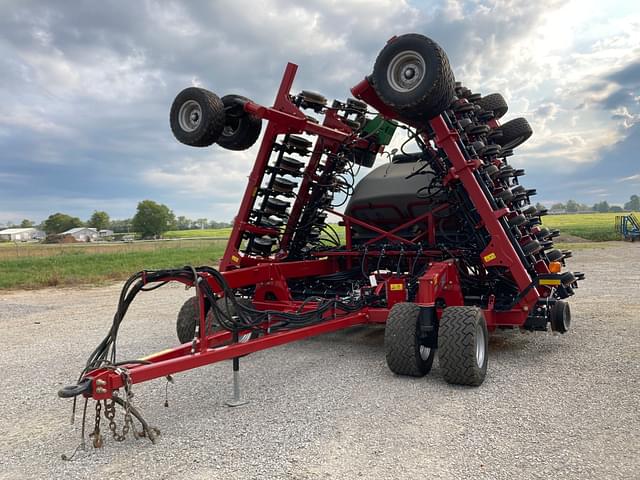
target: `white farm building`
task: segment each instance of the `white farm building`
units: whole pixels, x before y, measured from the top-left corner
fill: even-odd
[[[45,233],[35,228],[7,228],[9,229],[0,230],[0,240],[11,241],[15,242],[35,240],[40,240],[45,237]]]
[[[76,227],[61,233],[60,235],[63,236],[69,235],[75,238],[76,241],[83,242],[87,242],[96,241],[99,239],[99,235],[98,231],[94,228],[80,227]]]

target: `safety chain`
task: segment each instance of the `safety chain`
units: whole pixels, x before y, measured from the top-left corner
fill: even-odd
[[[134,437],[138,438],[138,433],[133,426],[133,421],[131,415],[128,411],[125,411],[124,420],[124,424],[122,428],[122,432],[118,434],[115,418],[115,400],[105,400],[105,416],[109,421],[109,429],[111,432],[113,437],[116,441],[121,442],[125,440],[130,430],[133,430]]]
[[[124,423],[120,434],[117,430],[117,426],[115,420],[115,399],[104,400],[105,410],[104,414],[109,422],[109,428],[115,441],[121,442],[125,440],[129,432],[132,431],[135,438],[145,436],[145,432],[139,432],[135,429],[131,413],[131,401],[133,394],[131,386],[132,384],[129,372],[126,368],[118,367],[114,371],[121,376],[125,393],[123,400],[125,413],[124,416]]]
[[[154,444],[160,434],[160,430],[147,424],[133,405],[131,401],[133,397],[132,384],[129,371],[123,367],[109,367],[122,378],[124,392],[124,396],[121,400],[117,391],[114,391],[111,399],[107,399],[95,402],[95,412],[94,431],[89,436],[95,449],[104,447],[104,437],[101,432],[100,427],[102,411],[104,407],[104,415],[108,422],[108,427],[114,439],[118,442],[123,442],[131,431],[135,439],[146,437]],[[121,404],[124,410],[124,423],[119,433],[115,419],[116,413],[116,403]],[[63,455],[61,459],[71,461],[79,449],[84,450],[84,421],[86,414],[86,399],[85,404],[83,418],[82,439],[82,443],[76,448],[71,456]],[[136,431],[132,416],[136,416],[142,426],[142,431]],[[172,376],[167,376],[168,382],[173,382]],[[168,406],[168,399],[165,397],[165,406]]]
[[[101,409],[102,407],[100,402],[98,401],[95,408],[95,421],[94,430],[89,436],[92,440],[94,448],[102,448],[104,443],[104,439],[100,431]]]

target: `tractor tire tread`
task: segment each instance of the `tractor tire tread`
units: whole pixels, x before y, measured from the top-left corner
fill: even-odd
[[[439,115],[452,104],[455,93],[455,79],[447,56],[443,49],[434,41],[420,34],[408,34],[401,37],[402,39],[411,38],[424,42],[432,50],[435,57],[435,67],[437,71],[435,78],[430,87],[422,93],[420,97],[408,103],[400,103],[391,99],[377,81],[373,81],[373,88],[380,99],[388,106],[407,118],[414,119],[429,120]],[[383,49],[375,60],[373,78],[375,79],[377,71],[384,70],[386,76],[386,69],[380,65],[385,61],[385,49]]]
[[[262,128],[262,119],[246,112],[245,111],[239,120],[238,129],[231,135],[225,135],[224,128],[217,142],[222,147],[229,150],[239,151],[247,149],[254,145],[260,135]],[[224,96],[221,100],[226,107],[238,99],[245,101],[251,100],[240,95],[230,94]]]
[[[384,338],[387,365],[392,372],[399,375],[418,377],[426,375],[431,368],[431,363],[425,368],[424,362],[417,356],[415,344],[416,340],[417,322],[421,308],[415,303],[397,303],[392,307],[386,324]]]
[[[171,107],[170,122],[171,129],[175,137],[182,143],[196,147],[206,147],[211,145],[219,139],[224,128],[225,120],[225,115],[224,106],[221,99],[215,94],[205,89],[194,87],[188,87],[177,95]],[[202,104],[205,128],[191,132],[184,132],[180,126],[178,118],[178,113],[182,104],[189,99],[194,99]]]
[[[497,93],[492,93],[481,98],[475,101],[474,103],[480,106],[484,110],[493,112],[496,119],[503,117],[508,111],[508,106],[505,99],[501,94]]]
[[[477,364],[475,349],[477,321],[481,321],[482,311],[476,307],[449,307],[445,309],[439,327],[438,343],[440,368],[444,378],[450,384],[477,386],[483,382],[486,374],[486,357],[487,353],[485,344],[485,360],[484,367],[480,368]],[[485,324],[485,343],[488,337]]]

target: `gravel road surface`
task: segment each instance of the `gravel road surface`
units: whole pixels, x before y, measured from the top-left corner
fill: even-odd
[[[504,333],[491,337],[488,378],[480,388],[452,387],[443,381],[437,363],[429,376],[417,380],[392,375],[385,365],[382,328],[356,328],[254,354],[241,361],[244,396],[250,404],[233,409],[223,405],[231,392],[231,364],[227,362],[176,375],[175,384],[169,386],[169,408],[164,408],[165,380],[135,386],[136,404],[163,434],[156,446],[144,439],[116,442],[109,436],[103,449],[79,452],[72,462],[61,461],[61,454],[70,455],[79,442],[79,423],[69,425],[71,402],[56,398],[56,389],[75,380],[87,356],[109,329],[120,286],[0,293],[0,364],[4,381],[0,403],[0,479],[117,478],[153,479],[390,478],[495,479],[558,478],[569,479],[640,478],[640,244],[621,244],[610,248],[578,250],[570,266],[589,275],[572,301],[573,329],[568,335]],[[119,351],[125,358],[137,357],[176,344],[175,314],[191,292],[172,286],[142,295],[134,304],[121,330]],[[90,409],[88,431],[92,425],[94,410]]]

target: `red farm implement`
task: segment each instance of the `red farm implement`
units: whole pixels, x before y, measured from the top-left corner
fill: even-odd
[[[378,56],[372,73],[350,90],[355,98],[330,103],[321,95],[312,92],[290,93],[298,66],[288,63],[272,108],[237,95],[218,96],[201,88],[186,88],[175,98],[170,116],[173,133],[184,144],[201,147],[216,143],[230,150],[244,150],[256,142],[266,121],[262,140],[220,268],[190,266],[171,270],[138,272],[124,286],[111,330],[90,357],[76,384],[62,389],[59,396],[95,399],[98,419],[102,407],[112,420],[115,402],[125,407],[125,429],[132,427],[132,415],[139,419],[147,436],[155,438],[130,401],[132,385],[223,360],[233,360],[235,405],[240,402],[238,376],[240,357],[264,349],[360,324],[386,323],[384,342],[388,366],[396,375],[423,376],[429,372],[437,351],[441,373],[448,383],[478,386],[483,382],[487,368],[488,333],[498,328],[567,332],[570,322],[570,308],[564,299],[572,295],[583,274],[563,271],[564,260],[572,254],[552,247],[558,232],[543,228],[540,217],[546,214],[529,203],[535,191],[519,184],[525,171],[513,168],[506,160],[533,133],[524,117],[499,124],[508,107],[500,94],[482,96],[455,82],[446,55],[438,45],[422,35],[410,34],[391,38]],[[167,282],[180,282],[195,289],[195,296],[184,304],[177,319],[179,346],[138,360],[119,360],[116,356],[117,331],[137,293],[161,286]],[[399,151],[385,152],[395,133],[405,141]],[[384,164],[364,175],[359,173],[372,166],[376,158],[385,158]],[[332,219],[344,227],[344,237],[327,222]],[[94,444],[101,444],[99,428],[94,434]]]

